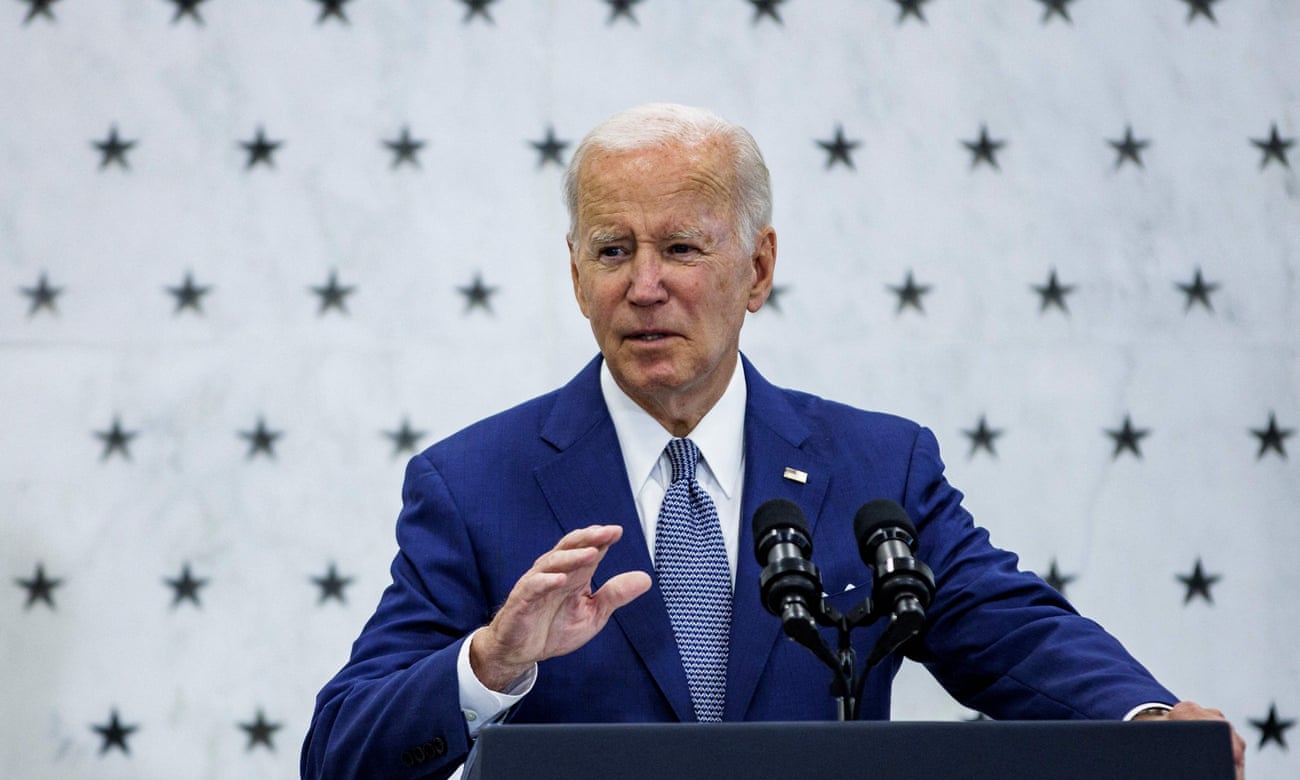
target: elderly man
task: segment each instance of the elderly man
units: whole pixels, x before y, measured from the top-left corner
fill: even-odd
[[[406,476],[392,581],[344,667],[321,691],[302,757],[303,777],[446,777],[463,762],[481,725],[505,717],[517,722],[784,720],[833,719],[836,705],[826,694],[827,671],[812,654],[783,638],[780,623],[760,605],[750,517],[769,498],[789,499],[808,516],[828,603],[844,610],[861,598],[870,579],[852,544],[851,517],[865,500],[884,497],[898,502],[916,522],[919,558],[933,567],[938,584],[923,633],[902,648],[965,705],[998,718],[1223,717],[1169,693],[1111,637],[1033,574],[1018,571],[1016,556],[992,546],[944,478],[935,437],[914,423],[774,387],[738,352],[740,327],[771,293],[777,246],[767,169],[750,134],[705,110],[651,104],[618,114],[595,128],[576,150],[566,177],[571,275],[579,308],[589,320],[600,354],[564,387],[469,427],[412,458]],[[859,716],[888,719],[891,682],[902,660],[896,654],[868,671]],[[860,656],[872,647],[882,629],[873,625],[853,635]]]

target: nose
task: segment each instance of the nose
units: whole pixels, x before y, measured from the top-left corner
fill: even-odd
[[[627,293],[627,299],[635,305],[648,306],[663,302],[667,297],[667,290],[664,284],[664,269],[662,260],[653,248],[648,246],[640,246],[630,264],[628,262],[629,276]]]

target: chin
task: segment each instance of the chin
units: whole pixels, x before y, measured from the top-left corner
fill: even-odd
[[[675,390],[685,384],[675,372],[655,371],[646,372],[640,371],[634,371],[626,375],[627,384],[631,388],[642,393],[658,393]]]
[[[621,386],[630,394],[654,395],[667,391],[672,392],[687,383],[675,366],[659,364],[647,365],[626,364],[611,364],[611,370]]]

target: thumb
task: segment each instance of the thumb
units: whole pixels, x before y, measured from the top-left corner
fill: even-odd
[[[607,580],[604,584],[592,597],[605,615],[629,603],[649,590],[651,586],[651,577],[644,571],[631,571],[619,574]]]

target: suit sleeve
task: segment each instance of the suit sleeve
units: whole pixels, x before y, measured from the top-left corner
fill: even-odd
[[[1079,615],[1058,592],[1033,573],[1019,571],[1017,556],[993,546],[985,529],[977,527],[961,504],[962,495],[945,480],[936,439],[927,429],[920,429],[914,442],[905,490],[905,506],[918,525],[918,555],[936,571],[936,596],[928,612],[926,631],[908,654],[925,664],[938,681],[964,705],[998,719],[1121,719],[1135,704],[1178,701],[1099,624]]]
[[[350,660],[320,692],[301,756],[302,778],[439,778],[448,776],[465,758],[471,744],[458,696],[457,657],[463,639],[490,617],[469,533],[445,482],[426,454],[410,461],[403,489],[403,508],[397,522],[398,552],[392,564],[392,582],[352,649]]]

